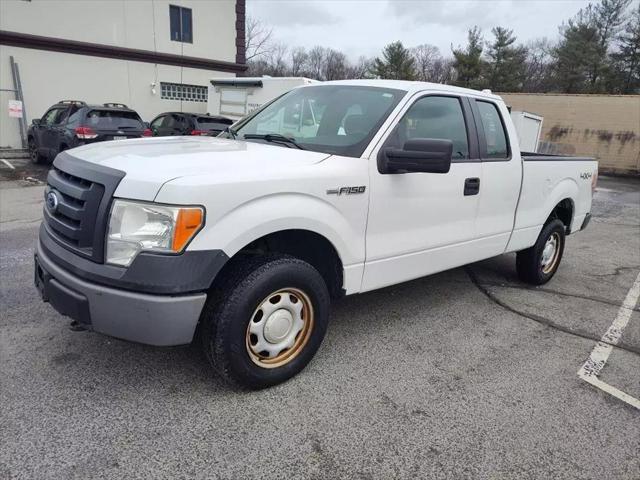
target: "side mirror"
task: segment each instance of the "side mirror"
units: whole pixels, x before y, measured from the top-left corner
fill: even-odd
[[[150,123],[146,121],[144,122],[143,122],[146,128],[149,129],[150,127]]]
[[[452,140],[423,138],[417,138],[406,141],[402,149],[394,148],[383,148],[378,155],[378,169],[381,174],[388,174],[417,172],[434,173],[448,173],[450,169],[453,147]]]
[[[40,125],[41,121],[38,117],[37,119],[33,119],[32,122],[33,125],[36,126]]]

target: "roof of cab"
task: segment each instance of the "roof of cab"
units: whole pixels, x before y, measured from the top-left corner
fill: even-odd
[[[314,86],[331,85],[341,85],[364,86],[386,88],[403,90],[411,93],[425,91],[438,91],[461,94],[478,97],[482,97],[494,100],[502,100],[500,96],[494,94],[487,91],[481,91],[459,87],[449,85],[417,81],[395,80],[369,79],[360,79],[358,80],[348,80],[330,81],[314,84]]]

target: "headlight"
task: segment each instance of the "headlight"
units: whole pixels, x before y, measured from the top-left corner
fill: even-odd
[[[183,207],[121,200],[116,199],[113,204],[109,221],[106,252],[106,262],[114,265],[128,266],[140,251],[152,251],[162,253],[180,253],[188,243],[202,227],[204,223],[204,211],[202,207]]]

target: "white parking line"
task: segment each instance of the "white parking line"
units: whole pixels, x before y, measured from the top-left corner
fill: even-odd
[[[5,159],[0,159],[4,164],[10,168],[10,169],[15,170],[15,168],[10,162]]]
[[[635,398],[597,378],[605,365],[610,355],[613,350],[613,346],[618,344],[623,332],[629,321],[640,296],[640,272],[628,293],[614,321],[603,336],[601,341],[597,343],[587,360],[578,372],[578,377],[596,387],[629,404],[640,410],[640,400]]]

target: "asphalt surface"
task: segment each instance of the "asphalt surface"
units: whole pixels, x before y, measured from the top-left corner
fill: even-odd
[[[32,254],[39,222],[42,187],[32,186],[15,172],[0,182],[0,479],[243,478],[320,479],[336,478],[570,479],[640,479],[640,411],[579,379],[576,373],[613,320],[640,270],[640,181],[601,178],[593,209],[595,217],[588,229],[569,238],[561,267],[555,278],[543,288],[529,288],[517,281],[512,254],[382,290],[344,299],[334,307],[327,337],[316,358],[301,375],[278,387],[256,393],[230,389],[212,373],[196,347],[153,348],[67,328],[69,321],[40,301],[32,284]],[[602,379],[638,399],[640,395],[640,308],[636,307],[620,342],[600,374]]]

